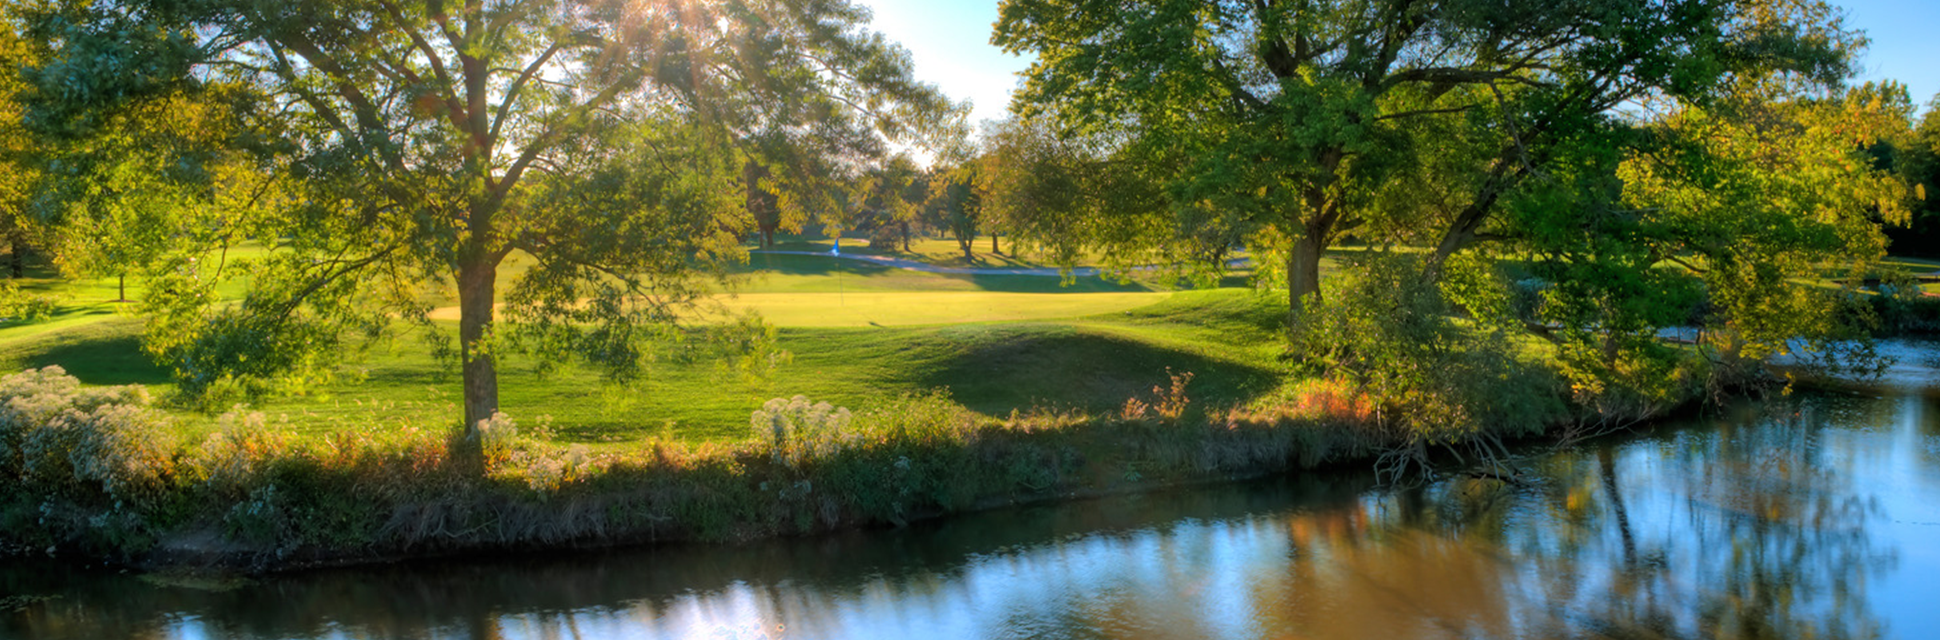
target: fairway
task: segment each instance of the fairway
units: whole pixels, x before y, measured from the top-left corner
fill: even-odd
[[[1162,301],[1173,294],[1164,292],[1048,293],[970,292],[891,292],[872,291],[845,293],[751,293],[719,298],[731,311],[754,310],[774,325],[785,327],[838,327],[887,326],[1053,319],[1122,312]]]
[[[713,298],[733,314],[753,310],[769,323],[781,327],[838,327],[893,326],[1058,319],[1121,312],[1166,300],[1172,292],[1044,293],[1024,293],[971,291],[957,292],[866,291],[842,293],[747,293]],[[459,318],[457,307],[443,307],[430,312],[432,320],[455,321]]]

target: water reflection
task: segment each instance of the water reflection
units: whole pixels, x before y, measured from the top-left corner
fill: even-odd
[[[1940,624],[1932,607],[1940,528],[1940,412],[1933,399],[1817,396],[1748,407],[1685,427],[1524,460],[1537,479],[1518,487],[1487,480],[1457,480],[1404,490],[1376,491],[1365,476],[1341,475],[983,514],[926,526],[730,548],[694,547],[485,562],[456,562],[282,576],[223,592],[159,586],[121,576],[80,576],[30,568],[0,569],[0,593],[62,596],[0,617],[0,638],[690,638],[694,637],[889,638],[1423,638],[1574,637],[1662,638],[1909,637]]]

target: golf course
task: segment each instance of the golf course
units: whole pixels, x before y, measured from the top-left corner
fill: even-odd
[[[1062,277],[1055,267],[993,256],[970,274],[887,267],[865,259],[829,255],[823,241],[795,243],[801,253],[752,252],[745,268],[695,310],[694,324],[718,321],[720,315],[753,312],[775,329],[781,354],[756,372],[669,357],[636,380],[610,380],[594,367],[564,367],[540,373],[530,363],[509,357],[503,411],[517,420],[548,424],[557,442],[608,448],[634,446],[643,438],[729,442],[752,439],[747,416],[769,399],[798,395],[855,408],[898,395],[936,391],[993,419],[1041,408],[1106,413],[1167,383],[1169,371],[1194,374],[1189,392],[1196,401],[1239,405],[1274,390],[1284,304],[1245,285],[1246,272],[1234,272],[1220,288],[1194,290],[1097,275]],[[115,303],[115,282],[44,277],[28,280],[22,291],[58,300],[57,310],[45,318],[0,324],[0,357],[12,370],[58,365],[88,385],[144,385],[159,399],[171,393],[169,374],[141,349],[140,289],[130,289],[131,302]],[[455,407],[456,376],[414,332],[403,330],[360,344],[333,379],[288,396],[261,398],[232,409],[265,413],[297,433],[319,437],[371,418],[441,429]],[[901,258],[960,272],[966,267],[947,240],[926,240]],[[174,421],[186,436],[216,428],[218,414],[177,409]],[[434,324],[455,324],[450,306],[431,311]],[[515,257],[503,279],[517,276]]]

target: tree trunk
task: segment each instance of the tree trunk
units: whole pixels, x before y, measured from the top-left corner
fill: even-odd
[[[1304,313],[1306,301],[1316,299],[1320,296],[1319,263],[1325,248],[1321,240],[1324,234],[1315,233],[1310,230],[1295,240],[1288,258],[1287,275],[1289,290],[1289,331],[1298,329]]]
[[[496,262],[482,252],[459,267],[458,282],[465,435],[468,446],[477,446],[479,423],[488,419],[499,410],[498,387],[494,358],[484,341],[490,336],[494,313]]]
[[[1298,332],[1304,320],[1306,301],[1320,298],[1319,263],[1341,214],[1339,208],[1341,204],[1330,195],[1328,187],[1338,179],[1339,167],[1346,154],[1338,148],[1321,152],[1318,158],[1320,166],[1326,170],[1326,179],[1308,185],[1301,194],[1308,217],[1289,216],[1287,226],[1298,232],[1288,257],[1287,276],[1290,303],[1288,329],[1290,337]]]
[[[765,249],[774,249],[774,237],[780,222],[778,204],[774,195],[761,188],[761,181],[770,176],[769,169],[751,159],[744,164],[745,205],[757,223],[761,247]]]
[[[1425,283],[1436,284],[1444,274],[1446,263],[1455,253],[1465,248],[1481,236],[1479,232],[1492,213],[1501,196],[1520,182],[1528,173],[1528,168],[1518,163],[1510,163],[1506,159],[1498,163],[1489,180],[1480,188],[1474,201],[1467,205],[1445,231],[1435,250],[1423,266],[1422,278]],[[1513,171],[1510,167],[1522,167]]]
[[[24,277],[26,243],[23,231],[16,227],[8,231],[8,239],[10,247],[10,263],[11,277],[17,279]]]
[[[125,273],[118,275],[118,293],[116,302],[121,303],[129,302],[126,296],[125,283]]]
[[[999,256],[1003,255],[999,247],[999,241],[997,232],[992,232],[990,236],[992,243],[992,253]]]
[[[1445,231],[1435,250],[1423,265],[1422,281],[1429,284],[1436,284],[1444,274],[1447,261],[1457,252],[1465,248],[1477,238],[1477,232],[1487,217],[1496,196],[1485,193],[1485,201],[1470,204]]]
[[[911,237],[911,227],[908,221],[900,222],[902,234],[902,249],[904,253],[910,253]]]

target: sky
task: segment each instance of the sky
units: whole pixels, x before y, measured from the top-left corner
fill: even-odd
[[[973,102],[972,122],[1001,119],[1006,111],[1011,90],[1018,84],[1016,74],[1026,68],[1031,60],[1007,54],[988,42],[997,15],[997,0],[857,0],[875,11],[874,28],[911,51],[918,78],[935,84],[954,99]],[[1865,30],[1873,42],[1862,64],[1863,80],[1895,79],[1908,85],[1914,104],[1925,106],[1940,90],[1940,0],[1834,0],[1834,4],[1846,9],[1848,26]]]
[[[1846,9],[1848,26],[1863,29],[1872,41],[1862,64],[1864,80],[1894,79],[1907,84],[1914,103],[1925,107],[1940,91],[1940,0],[1841,0],[1835,3]]]
[[[988,42],[997,16],[997,0],[857,0],[859,4],[871,7],[875,13],[873,28],[910,50],[918,79],[936,84],[955,100],[973,102],[972,122],[1002,119],[1006,112],[1010,93],[1018,81],[1016,74],[1028,67],[1029,59],[1008,55]]]

